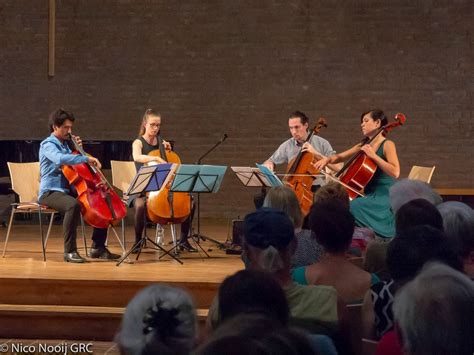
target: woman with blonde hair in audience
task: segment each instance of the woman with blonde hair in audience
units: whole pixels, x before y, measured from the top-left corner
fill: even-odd
[[[265,198],[263,205],[263,207],[267,207],[282,211],[287,214],[293,224],[297,243],[296,249],[291,259],[291,268],[309,265],[318,261],[324,252],[321,246],[312,235],[311,230],[306,229],[302,229],[304,218],[296,196],[293,190],[286,186],[278,186],[270,189]]]

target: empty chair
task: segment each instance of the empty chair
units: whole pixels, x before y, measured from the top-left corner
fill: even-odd
[[[430,183],[433,174],[435,169],[435,166],[430,167],[426,167],[418,166],[414,165],[411,169],[411,170],[408,176],[408,179],[415,180],[419,180],[428,183]]]

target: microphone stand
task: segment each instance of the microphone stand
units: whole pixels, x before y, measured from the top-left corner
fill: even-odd
[[[200,234],[200,194],[198,191],[197,196],[197,232],[191,236],[195,241],[199,242],[200,238],[204,241],[208,240],[216,244],[219,248],[224,249],[225,247],[224,243],[222,243],[216,240]],[[200,157],[198,159],[195,164],[197,165],[201,165],[202,160],[210,153],[214,150],[227,139],[228,135],[224,134],[222,138],[213,146],[206,152]],[[192,222],[190,230],[192,234]]]

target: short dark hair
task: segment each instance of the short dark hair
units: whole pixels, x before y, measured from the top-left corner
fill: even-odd
[[[440,261],[458,270],[462,270],[463,268],[461,260],[456,250],[453,242],[449,240],[443,231],[428,225],[417,225],[407,229],[397,236],[389,243],[387,253],[386,263],[391,276],[395,280],[408,280],[414,277],[427,261]]]
[[[69,121],[74,122],[75,120],[74,114],[70,112],[66,111],[62,108],[58,108],[49,115],[49,123],[50,131],[53,132],[54,130],[54,126],[59,127],[63,125],[66,120],[71,120]]]
[[[295,111],[290,114],[289,119],[294,118],[300,118],[301,122],[303,125],[309,122],[309,118],[306,115],[306,114],[300,111]]]
[[[401,206],[395,215],[395,220],[396,234],[401,233],[408,228],[418,225],[429,225],[439,230],[443,230],[443,220],[441,215],[437,208],[431,203],[425,199],[419,199],[412,200]]]
[[[343,252],[347,250],[351,243],[355,225],[354,218],[342,201],[338,200],[331,200],[326,202],[313,204],[310,211],[309,218],[310,229],[314,232],[316,239],[324,248],[328,252],[334,253],[337,252]]]
[[[224,321],[236,315],[246,313],[252,313],[263,314],[280,323],[281,326],[286,326],[289,318],[289,308],[285,294],[278,282],[268,273],[254,270],[242,270],[226,278],[219,288],[219,309],[220,321]]]

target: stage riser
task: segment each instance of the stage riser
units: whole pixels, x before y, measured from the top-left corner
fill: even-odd
[[[61,339],[91,341],[113,341],[116,333],[119,330],[123,311],[123,309],[115,314],[85,313],[45,311],[38,312],[26,311],[22,311],[0,310],[0,338],[7,339],[11,338],[18,339]],[[204,329],[206,316],[198,316],[198,325],[200,330]]]
[[[5,278],[0,280],[2,287],[2,291],[0,294],[0,303],[5,304],[46,305],[85,306],[114,307],[125,307],[137,292],[153,282],[143,281],[126,281],[80,280],[57,280],[51,279],[47,280],[37,279],[15,279]],[[210,306],[219,286],[219,283],[179,282],[167,282],[169,284],[186,289],[192,296],[195,302],[197,308],[207,309]]]

